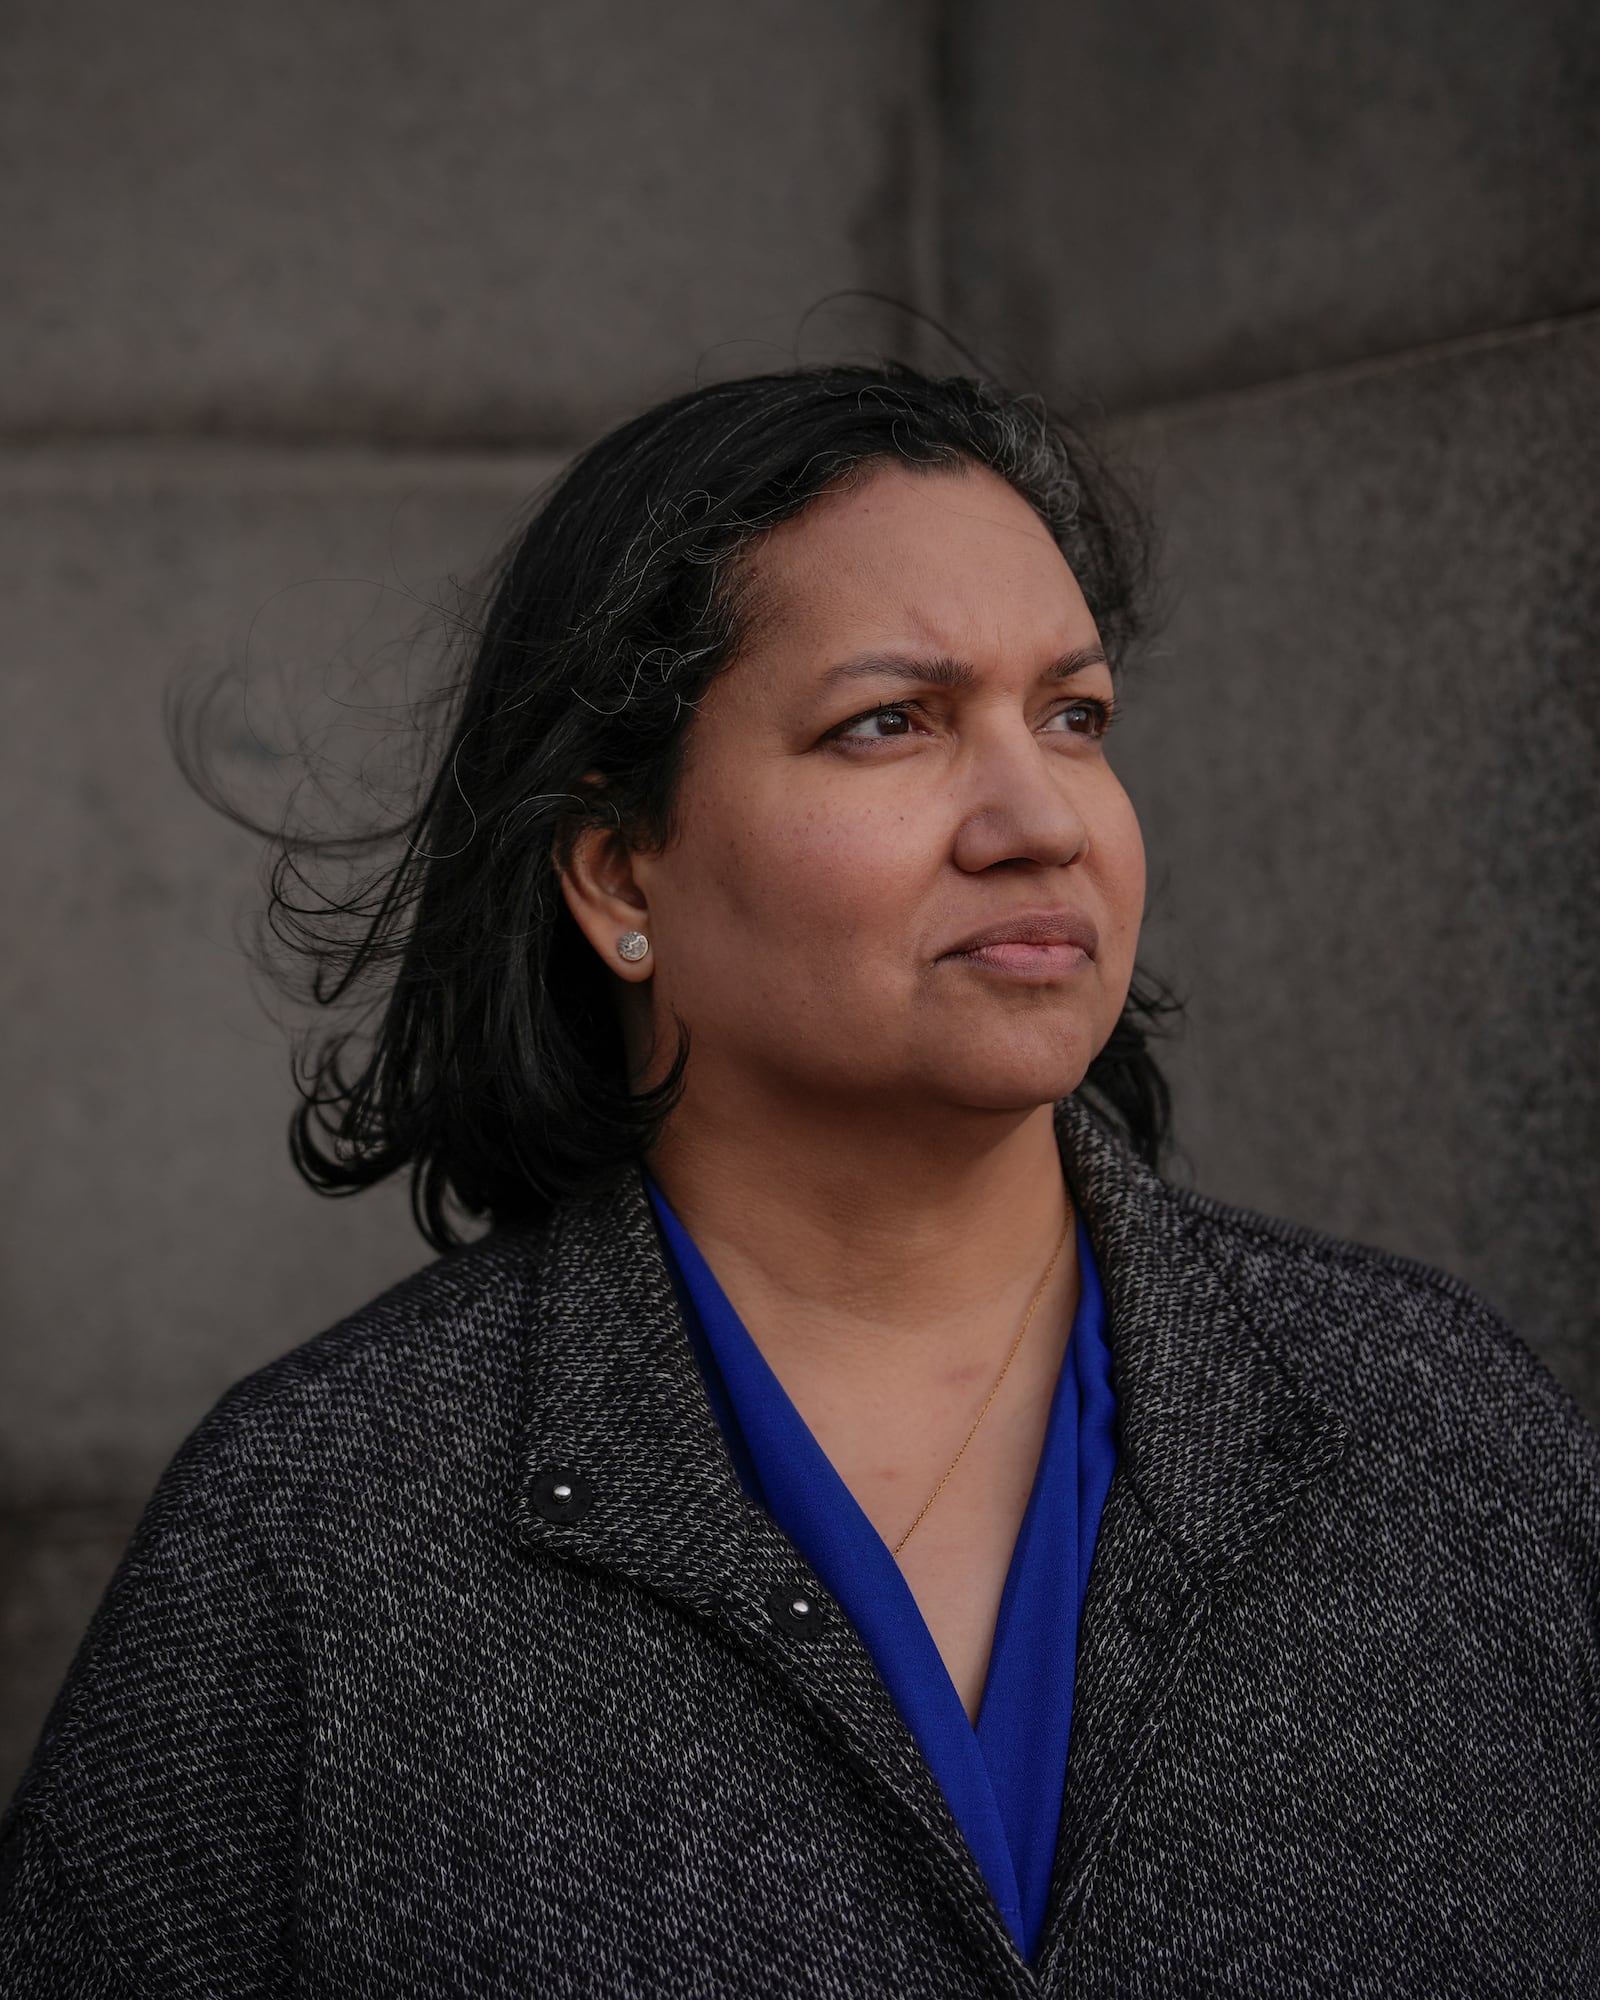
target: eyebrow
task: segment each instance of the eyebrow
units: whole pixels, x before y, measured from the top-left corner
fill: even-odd
[[[980,678],[979,669],[970,662],[944,653],[922,657],[886,653],[868,653],[849,658],[828,668],[818,681],[818,691],[825,691],[840,683],[871,677],[883,677],[958,690],[971,688]],[[1109,665],[1103,649],[1098,643],[1071,649],[1041,671],[1040,681],[1056,681],[1068,679],[1094,665]]]

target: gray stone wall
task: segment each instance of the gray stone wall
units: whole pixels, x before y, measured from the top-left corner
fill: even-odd
[[[194,800],[169,763],[160,704],[174,673],[244,664],[263,707],[238,716],[229,769],[274,783],[273,687],[320,677],[337,700],[411,656],[427,606],[489,553],[531,487],[600,427],[693,381],[905,339],[898,319],[868,302],[804,315],[836,287],[870,287],[931,308],[1035,387],[1098,396],[1165,521],[1169,625],[1130,683],[1119,758],[1147,831],[1152,890],[1145,956],[1190,995],[1190,1026],[1172,1054],[1184,1175],[1216,1193],[1446,1265],[1482,1287],[1597,1413],[1597,954],[1587,908],[1597,857],[1595,620],[1600,373],[1595,27],[1579,1],[1433,0],[1265,15],[1234,0],[1143,7],[920,6],[899,0],[705,0],[665,13],[635,0],[287,5],[251,13],[157,0],[132,21],[100,0],[14,11],[0,90],[0,238],[12,304],[0,329],[0,582],[7,607],[0,814],[7,840],[0,1265],[0,1795],[8,1788],[154,1477],[221,1389],[427,1259],[399,1189],[321,1203],[288,1167],[286,1041],[235,941],[260,893],[256,844]]]
[[[1160,880],[1144,945],[1191,997],[1185,1038],[1172,1065],[1180,1133],[1206,1191],[1441,1265],[1480,1287],[1579,1396],[1599,1412],[1600,1186],[1600,954],[1591,913],[1600,855],[1596,562],[1600,541],[1600,317],[1154,412],[1121,428],[1152,473],[1175,596],[1157,658],[1132,676],[1124,770]]]

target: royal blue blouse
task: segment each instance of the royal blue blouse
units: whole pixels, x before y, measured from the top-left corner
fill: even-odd
[[[1102,1289],[1087,1231],[1076,1217],[1082,1295],[1052,1399],[1043,1450],[1004,1586],[977,1723],[973,1726],[897,1562],[823,1452],[661,1191],[646,1174],[692,1343],[741,1485],[795,1544],[854,1624],[941,1788],[1023,1956],[1032,1960],[1045,1914],[1066,1772],[1078,1628],[1098,1526],[1113,1467],[1113,1404]]]

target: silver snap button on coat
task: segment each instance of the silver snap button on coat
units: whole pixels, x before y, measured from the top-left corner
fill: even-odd
[[[545,1467],[535,1473],[530,1490],[531,1502],[541,1517],[553,1523],[565,1524],[577,1522],[588,1512],[593,1502],[593,1490],[589,1482],[575,1470],[563,1467]]]
[[[814,1637],[822,1630],[824,1620],[821,1602],[803,1586],[791,1583],[780,1583],[770,1587],[766,1595],[767,1608],[773,1621],[780,1629],[799,1637]]]

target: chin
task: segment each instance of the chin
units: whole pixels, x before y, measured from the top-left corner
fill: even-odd
[[[961,1071],[974,1090],[1004,1098],[1009,1103],[1052,1103],[1077,1088],[1109,1033],[1098,1034],[1098,1024],[1086,1021],[1079,1010],[1063,1011],[1050,1018],[1031,1022],[1001,1021],[988,1028],[967,1026],[962,1034],[951,1037],[944,1047],[961,1059],[946,1066]]]

